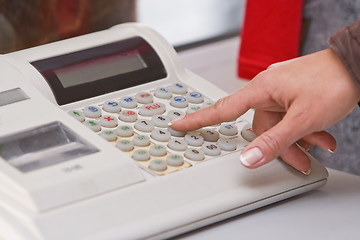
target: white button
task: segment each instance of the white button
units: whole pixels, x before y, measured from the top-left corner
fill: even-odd
[[[171,120],[173,120],[177,118],[185,116],[185,113],[181,111],[176,110],[172,110],[170,111],[169,111],[167,115],[169,116]]]
[[[103,130],[99,135],[108,141],[115,141],[117,138],[117,133],[115,131],[109,130]]]
[[[143,132],[151,132],[154,128],[154,124],[149,120],[144,119],[140,119],[138,120],[137,120],[134,126],[135,128],[136,129]]]
[[[119,139],[116,144],[116,147],[123,151],[130,151],[134,149],[134,143],[127,139]]]
[[[167,148],[165,146],[161,145],[154,145],[150,147],[150,154],[153,156],[163,156],[167,154]]]
[[[95,120],[86,120],[84,123],[84,125],[88,127],[90,129],[95,132],[97,132],[101,130],[101,127],[99,121]]]
[[[129,110],[124,110],[119,113],[119,116],[118,116],[121,121],[128,122],[135,122],[137,119],[137,113],[133,111]]]
[[[141,161],[146,161],[150,159],[150,152],[146,150],[140,149],[136,150],[135,150],[132,157],[133,157],[134,160]]]
[[[152,104],[147,104],[140,107],[139,112],[140,115],[145,116],[150,116],[162,114],[166,111],[166,107],[165,104],[161,103],[150,103]]]
[[[220,146],[219,148],[216,144],[212,143],[205,143],[202,147],[202,149],[206,155],[215,156],[220,155],[221,151]]]
[[[187,149],[188,145],[185,141],[186,140],[181,139],[177,139],[173,138],[171,139],[170,139],[168,143],[168,147],[174,150],[179,151],[183,151]]]
[[[162,115],[154,115],[151,119],[155,126],[164,128],[169,126],[170,121],[170,117]]]
[[[172,129],[174,128],[168,127],[168,130],[172,136],[177,137],[184,137],[186,134],[186,132],[176,130]]]
[[[184,162],[184,160],[182,156],[177,154],[174,154],[167,156],[166,160],[168,165],[173,166],[182,166]]]
[[[133,128],[129,125],[121,125],[117,128],[117,132],[118,136],[123,137],[128,137],[132,136],[134,131],[133,132]]]
[[[167,164],[165,160],[159,159],[155,159],[151,161],[150,160],[149,168],[155,171],[163,171],[167,169]]]
[[[185,139],[186,142],[191,146],[200,146],[204,143],[204,139],[201,135],[197,134],[186,134],[184,139]]]
[[[213,104],[213,101],[205,101],[201,107],[204,108],[209,106]]]
[[[137,93],[135,97],[139,104],[140,103],[145,104],[152,103],[153,101],[153,97],[150,93],[146,92],[139,92],[141,93]]]
[[[171,86],[172,92],[178,94],[186,94],[187,92],[187,88],[184,84],[178,83],[173,83]]]
[[[219,134],[216,130],[210,129],[201,129],[200,132],[200,134],[204,137],[205,141],[214,142],[216,142],[219,138]]]
[[[117,126],[117,124],[118,120],[116,118],[109,115],[105,115],[100,118],[100,122],[101,126],[108,128],[113,128]]]
[[[136,108],[137,106],[137,100],[133,97],[125,96],[120,99],[121,106],[125,108]]]
[[[157,88],[156,89],[154,93],[155,96],[162,99],[170,99],[172,96],[172,92],[170,88],[159,87]]]
[[[228,123],[224,123],[220,125],[219,132],[224,135],[231,136],[237,135],[238,131],[238,129],[236,125],[234,124]]]
[[[103,105],[103,110],[111,113],[116,113],[120,112],[121,108],[121,107],[120,103],[119,103],[115,101],[106,101]]]
[[[198,161],[200,161],[204,159],[205,157],[204,153],[201,149],[189,148],[185,151],[185,157],[186,157],[191,160]]]
[[[226,139],[220,138],[217,142],[218,145],[222,150],[227,151],[232,151],[236,150],[236,142],[234,140],[230,139]]]
[[[201,107],[200,106],[190,105],[187,109],[186,113],[189,114],[197,111],[201,109]]]
[[[171,137],[171,135],[169,131],[165,129],[154,129],[151,134],[151,137],[155,140],[162,142],[168,142]]]
[[[186,98],[182,96],[174,96],[170,101],[170,105],[177,108],[184,108],[188,106],[188,102]]]
[[[69,114],[76,119],[81,122],[85,121],[85,117],[84,113],[80,110],[72,110],[68,111],[68,113]]]
[[[204,100],[204,98],[202,94],[198,92],[190,92],[187,94],[187,98],[189,102],[198,104],[203,102]]]
[[[84,108],[84,113],[86,117],[93,118],[97,118],[101,116],[101,109],[99,107],[95,106],[88,106]]]
[[[141,147],[148,146],[150,143],[150,138],[148,136],[144,135],[138,135],[133,138],[133,142],[135,146],[139,146]]]
[[[242,137],[247,141],[250,142],[254,140],[257,136],[254,132],[250,124],[247,124],[242,128],[241,133]]]

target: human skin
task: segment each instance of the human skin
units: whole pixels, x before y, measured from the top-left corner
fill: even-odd
[[[312,145],[318,145],[323,149],[332,152],[336,152],[336,142],[333,136],[329,134],[325,130],[341,120],[351,112],[360,100],[360,90],[336,54],[331,48],[284,62],[274,64],[251,80],[247,85],[236,92],[220,100],[208,107],[187,115],[183,118],[171,122],[171,127],[176,130],[187,131],[198,129],[202,127],[234,120],[250,109],[254,109],[253,130],[259,136],[243,150],[240,156],[241,163],[248,168],[257,168],[279,156],[287,163],[305,174],[310,174],[310,161],[306,155],[299,146],[306,150]]]

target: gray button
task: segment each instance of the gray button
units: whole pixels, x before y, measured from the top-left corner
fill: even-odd
[[[186,94],[187,92],[187,88],[184,84],[180,83],[174,83],[171,85],[171,89],[173,93],[180,94]]]
[[[168,156],[167,156],[166,160],[168,165],[173,166],[182,166],[184,162],[183,156],[177,154],[173,154]]]
[[[190,134],[186,134],[184,139],[185,139],[186,142],[191,146],[200,146],[204,143],[204,139],[201,135],[197,134],[196,134],[188,133]]]
[[[200,134],[203,136],[205,141],[214,142],[216,142],[219,138],[219,133],[215,130],[207,128],[200,130]]]
[[[127,139],[119,139],[116,143],[116,147],[123,151],[130,151],[134,149],[134,143]]]
[[[217,141],[217,145],[223,150],[226,151],[232,151],[236,150],[236,142],[234,140],[230,139],[226,139],[221,138]]]
[[[149,168],[155,171],[163,171],[167,169],[167,164],[165,160],[159,159],[155,159],[151,161],[150,160]]]
[[[135,124],[134,126],[135,128],[136,129],[143,132],[151,132],[154,128],[154,124],[150,121],[152,120],[142,119],[138,119]]]
[[[160,87],[156,88],[156,89],[154,93],[155,96],[162,99],[170,99],[172,96],[172,90],[169,88]]]
[[[109,115],[105,115],[100,118],[100,122],[101,126],[108,128],[113,128],[117,126],[118,124],[118,120],[116,118]]]
[[[83,124],[93,131],[96,132],[100,131],[101,130],[101,126],[99,122],[100,121],[94,120],[86,120]]]
[[[119,118],[121,121],[128,122],[135,122],[137,118],[137,113],[133,111],[129,110],[124,110],[126,111],[121,111],[119,114]]]
[[[133,138],[133,144],[136,146],[145,147],[143,146],[148,146],[150,143],[150,138],[148,136],[144,135],[138,135]]]
[[[207,100],[209,101],[205,101],[201,107],[204,108],[209,106],[213,104],[213,101]]]
[[[172,129],[174,128],[168,127],[168,130],[172,136],[177,137],[184,137],[186,134],[186,132],[179,131]]]
[[[247,141],[250,142],[254,140],[257,136],[253,131],[252,127],[249,123],[247,124],[242,128],[241,133],[242,137]]]
[[[133,111],[129,110],[125,110],[120,112],[118,117],[121,121],[128,122],[135,122],[137,119],[137,113]]]
[[[204,98],[202,94],[198,92],[190,92],[186,95],[189,102],[198,104],[203,102],[204,100]]]
[[[152,104],[147,104],[140,107],[139,112],[140,115],[145,116],[150,116],[162,114],[166,111],[166,107],[165,104],[161,103],[150,103]]]
[[[125,96],[120,99],[120,103],[122,107],[127,108],[136,108],[137,106],[137,100],[133,97]]]
[[[219,132],[224,135],[231,136],[237,135],[238,131],[238,129],[236,125],[235,124],[227,123],[222,123],[219,129]]]
[[[155,126],[165,128],[169,126],[170,121],[170,117],[163,115],[154,115],[151,119]]]
[[[121,106],[119,102],[113,101],[106,101],[103,105],[103,110],[111,113],[116,113],[120,112],[121,108]]]
[[[186,113],[189,114],[197,111],[201,109],[201,107],[200,106],[190,105],[187,109]]]
[[[186,140],[182,139],[171,138],[168,143],[168,147],[171,149],[178,151],[185,151],[187,149],[188,145],[185,141]]]
[[[81,122],[85,121],[85,117],[84,113],[80,110],[72,110],[68,111],[68,113],[69,114],[76,119]]]
[[[146,92],[141,92],[137,93],[135,97],[138,103],[146,104],[154,102],[153,101],[153,97],[150,93]]]
[[[167,116],[169,116],[171,120],[173,120],[177,118],[185,116],[185,113],[181,111],[177,110],[172,110],[168,112]]]
[[[202,147],[202,149],[206,155],[215,156],[220,155],[221,151],[221,150],[216,144],[212,143],[205,143]]]
[[[132,157],[133,157],[134,160],[141,161],[146,161],[150,159],[150,152],[146,150],[142,149],[137,149],[139,150],[135,150]]]
[[[176,96],[172,97],[170,101],[170,105],[177,108],[184,108],[188,106],[188,102],[186,98],[183,96]]]
[[[205,157],[204,153],[201,149],[189,148],[185,151],[185,157],[186,157],[191,160],[198,161],[200,161],[204,159]]]
[[[84,113],[86,117],[93,118],[97,118],[101,116],[101,109],[99,107],[95,106],[88,106],[84,108]]]
[[[171,135],[169,131],[165,129],[154,129],[153,131],[152,129],[151,137],[155,140],[162,142],[168,142],[171,137]]]
[[[119,127],[118,125],[117,132],[118,136],[123,137],[128,137],[132,136],[134,132],[132,126],[128,125],[120,125]]]
[[[111,130],[103,130],[99,135],[108,141],[115,141],[117,138],[117,133],[115,131]]]
[[[167,148],[165,146],[161,145],[154,145],[150,147],[150,154],[153,156],[163,156],[167,154]]]

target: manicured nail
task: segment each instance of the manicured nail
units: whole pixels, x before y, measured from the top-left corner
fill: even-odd
[[[332,153],[336,153],[337,152],[337,148],[333,149],[328,149],[328,151]]]
[[[308,171],[302,171],[300,172],[307,176],[309,176],[311,173],[311,169],[306,170]]]
[[[263,154],[259,148],[255,147],[253,148],[252,148],[243,153],[241,153],[240,158],[241,163],[246,166],[250,166],[253,165],[258,162],[262,159],[263,159]]]
[[[173,119],[171,122],[169,122],[168,126],[170,126],[176,122],[181,120],[185,117],[183,116]]]

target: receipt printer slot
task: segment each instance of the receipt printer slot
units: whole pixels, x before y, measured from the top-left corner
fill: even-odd
[[[59,122],[55,122],[50,124],[39,127],[23,132],[0,138],[0,156],[11,165],[24,173],[28,172],[80,157],[100,151],[98,149],[83,140],[76,134]]]

